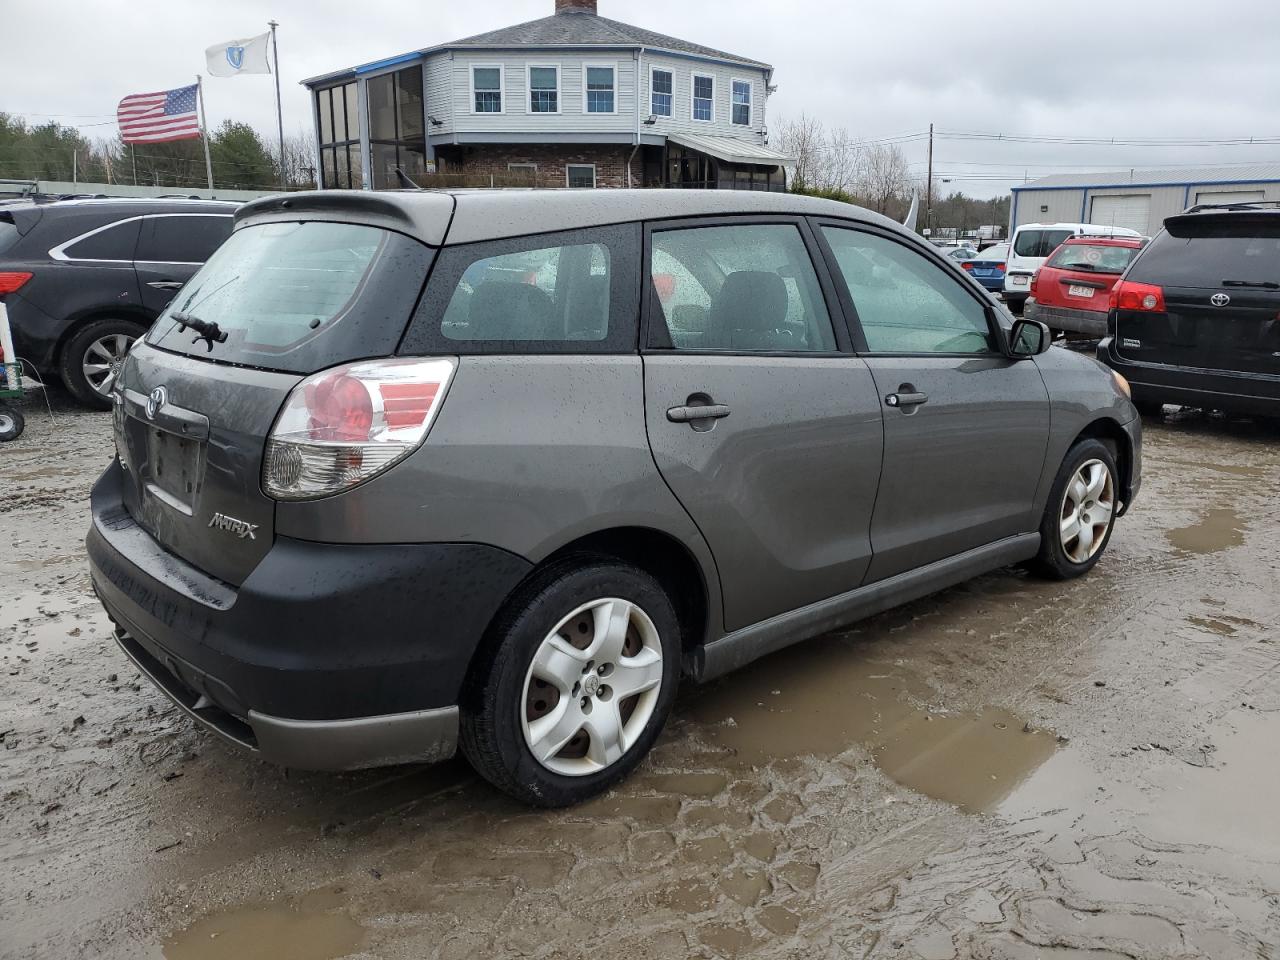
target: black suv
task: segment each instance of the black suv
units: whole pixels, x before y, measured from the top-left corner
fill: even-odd
[[[1144,413],[1157,414],[1166,402],[1244,414],[1280,417],[1280,204],[1258,202],[1195,206],[1165,221],[1164,230],[1137,256],[1111,293],[1107,336],[1098,347],[1098,358],[1126,377],[1132,386],[1133,400]]]
[[[0,205],[0,268],[16,354],[36,368],[42,378],[58,377],[78,400],[104,409],[110,405],[110,390],[126,351],[206,259],[230,235],[235,203],[176,199],[91,199],[48,202],[22,201]]]

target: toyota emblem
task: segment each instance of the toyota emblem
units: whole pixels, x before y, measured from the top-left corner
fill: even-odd
[[[163,386],[159,386],[150,393],[147,399],[145,411],[146,415],[149,420],[154,420],[159,412],[167,402],[167,389]]]
[[[1229,304],[1230,300],[1229,294],[1221,293],[1215,293],[1210,299],[1211,304],[1217,307],[1224,307]]]

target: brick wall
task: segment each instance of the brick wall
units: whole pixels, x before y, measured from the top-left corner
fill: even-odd
[[[463,174],[471,176],[491,176],[504,178],[511,175],[509,164],[533,163],[537,165],[536,183],[538,187],[566,187],[566,166],[570,164],[594,164],[596,169],[596,186],[617,188],[627,186],[627,161],[634,147],[628,145],[492,144],[441,149],[438,155],[438,169],[441,174]],[[642,184],[643,158],[641,153],[637,153],[632,169],[634,184],[638,187]]]

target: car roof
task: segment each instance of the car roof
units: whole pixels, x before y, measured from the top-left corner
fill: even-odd
[[[859,221],[909,233],[901,225],[869,210],[836,201],[787,193],[744,191],[646,189],[544,190],[406,191],[316,191],[264,198],[247,203],[237,211],[237,225],[304,218],[363,223],[409,233],[433,246],[449,245],[631,222],[742,214],[824,216]]]

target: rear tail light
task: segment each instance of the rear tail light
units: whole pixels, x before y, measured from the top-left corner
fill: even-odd
[[[14,293],[32,278],[33,274],[29,272],[0,272],[0,295]]]
[[[332,495],[366,481],[390,468],[422,444],[445,396],[456,367],[454,358],[408,359],[365,361],[334,368],[309,377],[293,388],[268,438],[263,473],[263,489],[269,496],[282,500],[302,500]]]
[[[1113,287],[1109,299],[1109,309],[1118,309],[1143,312],[1162,312],[1166,310],[1162,286],[1121,280]]]
[[[1036,296],[1038,281],[1040,274],[1040,270],[1037,270],[1032,276],[1030,283],[1029,292],[1029,296]]]
[[[972,262],[968,261],[962,261],[960,265],[962,269],[968,271],[972,271],[973,267]]]

